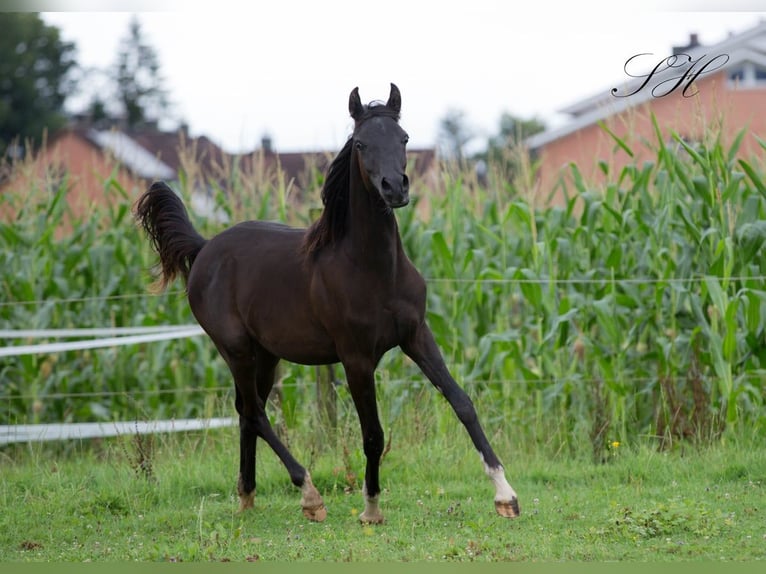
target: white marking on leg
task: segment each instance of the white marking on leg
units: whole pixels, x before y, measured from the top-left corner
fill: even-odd
[[[303,484],[301,488],[302,498],[302,502],[306,502],[307,499],[314,498],[317,492],[312,482],[310,475],[307,470],[304,480]]]
[[[314,521],[321,522],[326,518],[327,512],[321,496],[313,484],[310,475],[307,470],[301,490],[302,495],[301,504],[304,516]]]
[[[496,493],[494,502],[497,513],[502,516],[508,518],[513,518],[519,516],[520,510],[517,496],[514,490],[506,480],[502,465],[492,468],[484,460],[482,455],[482,461],[483,461],[486,473],[495,486]]]
[[[365,509],[359,518],[361,522],[366,523],[376,523],[374,524],[382,523],[384,520],[383,516],[379,508],[379,494],[370,498],[367,494],[366,483],[363,487],[363,493],[365,504]]]
[[[238,479],[237,488],[240,501],[240,512],[250,508],[254,507],[255,490],[247,494],[244,493],[244,489],[242,476],[240,472]]]
[[[509,502],[517,498],[516,493],[507,480],[504,473],[504,468],[501,466],[493,469],[485,465],[485,471],[495,486],[496,491],[495,500],[498,501]]]
[[[254,491],[246,495],[239,494],[240,505],[240,512],[254,507],[255,492]]]
[[[506,479],[503,466],[501,465],[495,468],[491,468],[484,460],[483,455],[480,454],[485,471],[487,475],[494,484],[496,492],[495,497],[495,501],[506,502],[510,502],[517,498],[517,495]]]

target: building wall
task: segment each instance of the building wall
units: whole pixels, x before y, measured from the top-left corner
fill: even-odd
[[[749,130],[740,149],[740,157],[749,158],[762,151],[753,134],[766,137],[766,88],[733,89],[727,85],[726,74],[722,71],[696,83],[698,91],[693,97],[684,97],[679,89],[666,96],[654,98],[643,104],[607,118],[604,122],[636,155],[631,159],[598,124],[593,124],[546,144],[540,151],[540,171],[536,196],[539,205],[548,196],[562,176],[569,189],[573,189],[569,162],[577,164],[586,181],[597,186],[606,180],[598,165],[599,160],[606,160],[612,174],[618,174],[625,165],[634,162],[638,165],[657,156],[642,140],[656,147],[657,139],[651,120],[651,112],[655,115],[667,143],[671,138],[671,132],[675,131],[688,140],[701,141],[705,132],[719,125],[723,126],[723,143],[728,146],[741,128],[747,126]],[[563,196],[557,193],[551,201],[556,204],[563,203]]]
[[[114,161],[82,137],[70,132],[63,135],[40,158],[46,164],[68,172],[68,199],[71,207],[78,213],[82,213],[96,205],[105,206],[109,196],[105,189],[105,181],[112,176],[126,192],[137,197],[137,193],[144,187],[145,183],[135,178],[125,170],[118,167]]]
[[[42,192],[49,192],[56,189],[62,184],[66,173],[67,200],[75,218],[86,216],[97,206],[106,206],[109,200],[109,194],[105,187],[105,182],[111,175],[127,193],[137,197],[139,191],[145,186],[145,182],[136,179],[78,133],[66,131],[62,133],[31,160],[16,167],[10,180],[2,186],[1,193],[16,193],[22,197],[36,189],[43,187]],[[3,218],[12,220],[15,216],[6,206],[0,213]]]

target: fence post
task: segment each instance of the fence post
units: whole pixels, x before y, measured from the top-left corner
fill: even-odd
[[[320,423],[326,430],[335,430],[337,426],[337,409],[336,392],[334,387],[335,381],[333,365],[316,366],[317,378],[317,400]]]

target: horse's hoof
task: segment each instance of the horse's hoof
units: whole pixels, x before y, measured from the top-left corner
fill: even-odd
[[[382,514],[378,513],[373,514],[373,513],[368,514],[364,511],[359,518],[360,523],[364,525],[375,524],[384,524],[384,518]]]
[[[319,506],[313,507],[303,507],[302,511],[306,518],[312,521],[319,522],[323,522],[327,516],[327,512],[326,508],[324,504],[320,504]]]
[[[255,492],[244,495],[240,494],[239,498],[240,500],[240,504],[239,511],[241,512],[254,507]]]
[[[496,500],[495,503],[496,510],[499,515],[508,518],[512,518],[520,516],[520,510],[518,500],[517,498],[513,498],[512,500],[508,501],[502,501]]]

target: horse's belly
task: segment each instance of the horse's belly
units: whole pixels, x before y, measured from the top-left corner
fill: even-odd
[[[305,321],[296,321],[289,317],[282,317],[281,320],[276,320],[267,325],[261,323],[254,334],[255,339],[272,354],[290,362],[308,365],[328,364],[338,362],[338,358],[335,344],[323,329]]]

